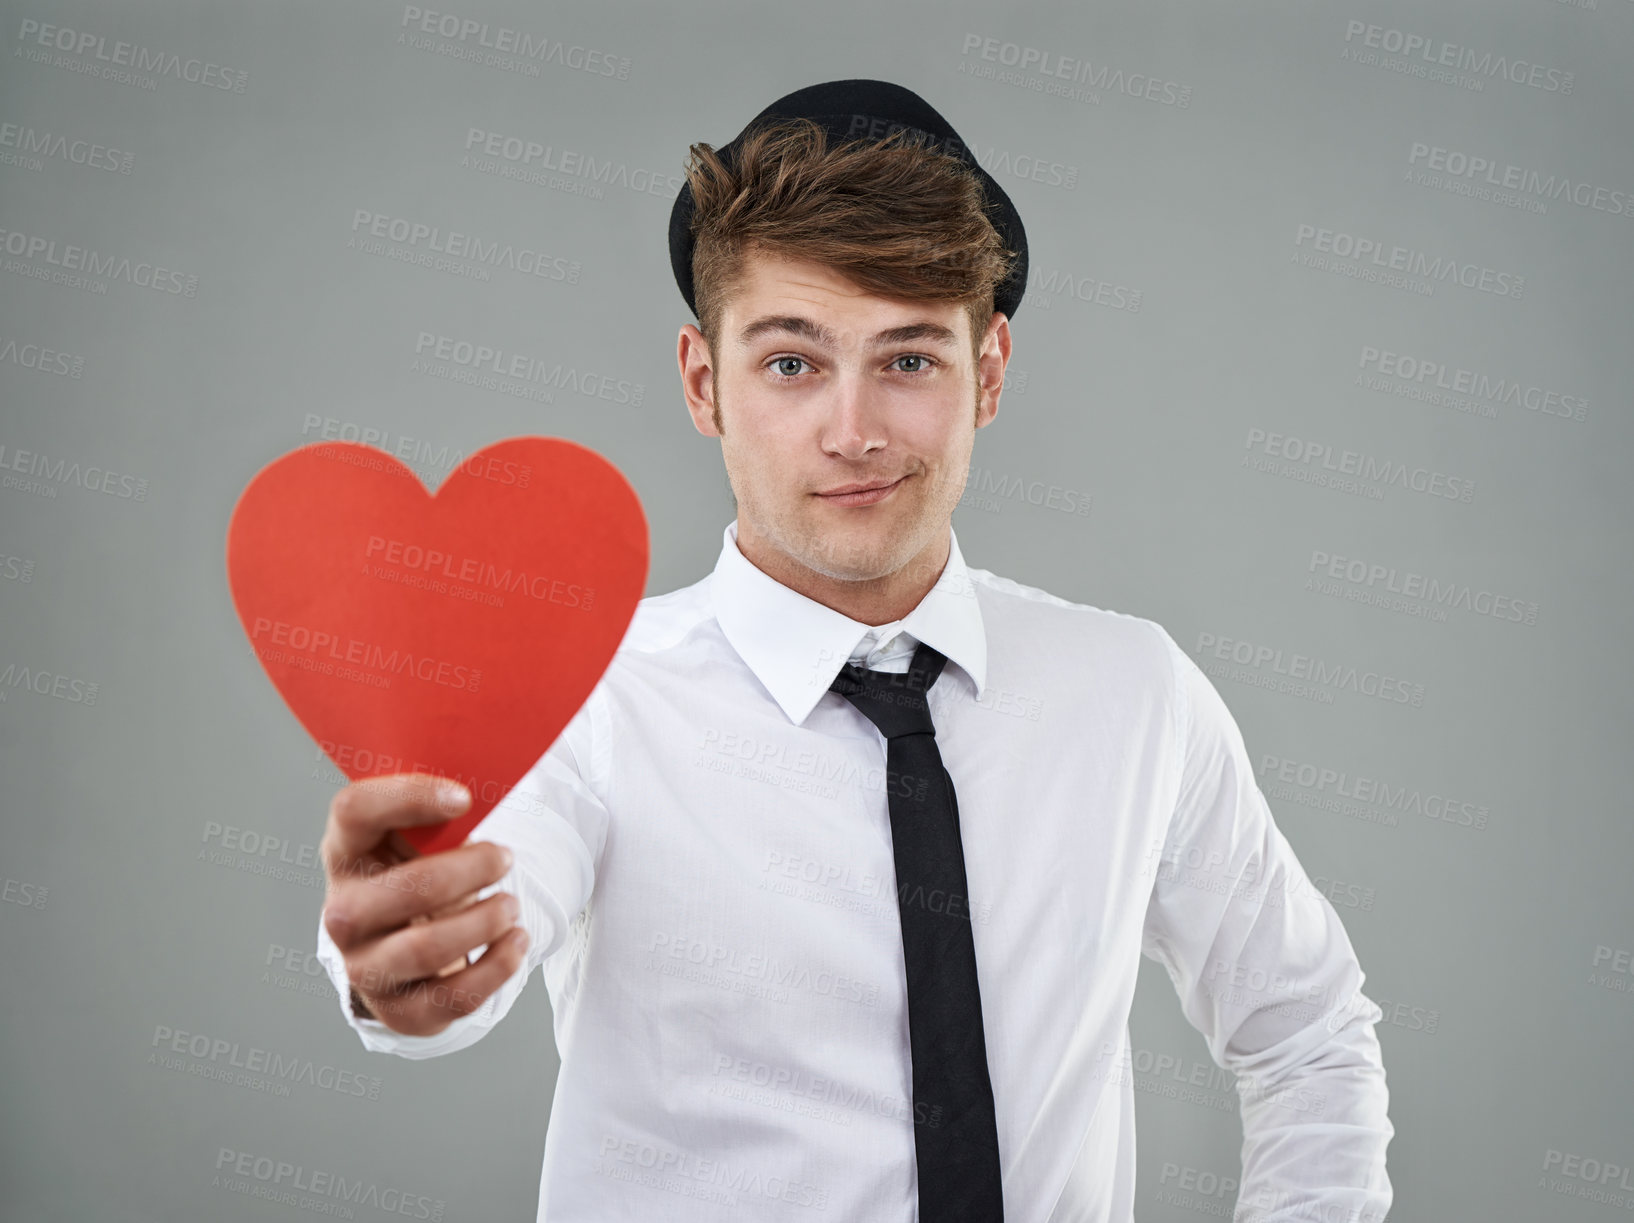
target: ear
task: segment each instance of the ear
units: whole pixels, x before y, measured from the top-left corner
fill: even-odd
[[[681,328],[678,338],[677,356],[683,394],[696,429],[706,436],[720,436],[714,424],[714,372],[707,342],[694,324],[686,324]]]
[[[995,311],[989,321],[978,360],[979,403],[975,427],[983,427],[992,421],[998,409],[1004,374],[1011,353],[1012,341],[1007,317],[1003,312]]]

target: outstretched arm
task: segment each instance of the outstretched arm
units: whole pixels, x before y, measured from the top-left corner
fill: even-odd
[[[317,953],[340,997],[343,1016],[368,1049],[418,1060],[455,1051],[480,1040],[510,1010],[533,972],[568,941],[570,923],[589,900],[606,833],[607,811],[592,781],[598,743],[594,728],[602,713],[596,692],[529,772],[470,834],[467,843],[492,842],[512,851],[510,868],[474,894],[477,903],[501,891],[516,899],[516,923],[526,931],[528,944],[515,970],[484,997],[453,998],[459,982],[476,972],[456,959],[436,974],[412,981],[375,981],[384,949],[365,945],[344,952],[329,929],[334,915],[326,909],[318,924]],[[353,982],[360,980],[369,1005],[399,1008],[391,1024],[358,1010]],[[413,888],[413,859],[394,866],[392,872],[408,872],[394,886]],[[410,926],[391,937],[423,937]],[[473,964],[488,950],[479,946],[468,953]]]

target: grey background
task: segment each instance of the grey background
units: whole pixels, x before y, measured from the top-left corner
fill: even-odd
[[[461,165],[470,128],[534,140],[666,180],[695,139],[722,144],[774,96],[822,79],[873,75],[909,85],[944,113],[1012,193],[1030,233],[1033,279],[1015,322],[1011,379],[954,521],[969,562],[1076,600],[1157,619],[1207,668],[1238,720],[1279,823],[1343,916],[1376,1000],[1392,1098],[1394,1219],[1598,1220],[1627,1214],[1612,1166],[1634,1166],[1634,996],[1627,699],[1634,201],[1616,210],[1521,191],[1507,204],[1412,182],[1415,143],[1626,194],[1634,189],[1634,2],[1208,3],[536,6],[477,0],[435,10],[606,53],[613,76],[548,62],[522,73],[402,43],[403,4],[9,3],[0,10],[0,276],[0,445],[119,473],[112,494],[49,473],[0,486],[0,840],[4,1119],[0,1124],[0,1215],[17,1220],[281,1219],[301,1204],[258,1200],[217,1170],[222,1149],[368,1181],[451,1219],[531,1219],[556,1061],[540,982],[478,1047],[418,1064],[363,1052],[309,954],[323,892],[308,864],[339,780],[260,674],[229,603],[222,552],[230,507],[260,466],[331,428],[426,440],[416,468],[433,487],[459,456],[505,436],[543,432],[591,445],[630,477],[652,522],[651,594],[696,581],[713,563],[732,508],[715,444],[693,432],[678,391],[673,345],[688,314],[670,277],[663,232],[673,192],[524,183]],[[1240,1128],[1229,1086],[1182,1095],[1208,1057],[1156,965],[1146,964],[1134,1015],[1142,1220],[1229,1217],[1232,1195],[1181,1188],[1237,1175]],[[497,269],[486,283],[349,248],[358,209],[530,246],[583,266],[576,285]],[[469,340],[641,385],[640,406],[558,389],[547,404],[416,370],[420,332]],[[1356,494],[1245,466],[1257,429],[1474,481],[1468,502],[1389,485]],[[1582,421],[1504,403],[1482,414],[1357,384],[1369,347],[1587,401]],[[1525,280],[1518,298],[1441,281],[1429,295],[1301,264],[1321,227]],[[1441,617],[1355,599],[1380,589],[1311,572],[1316,551],[1535,603],[1531,625],[1453,606]],[[1543,88],[1485,75],[1476,90],[1346,57],[1368,49],[1352,22],[1548,67]],[[233,1056],[152,1058],[164,1028],[380,1081],[373,1099],[296,1080],[284,1097],[204,1076]],[[1234,666],[1226,638],[1416,684],[1416,706],[1330,685],[1313,696],[1275,690],[1272,666]],[[998,77],[1026,49],[1159,79],[1174,105],[1106,87],[1088,101]],[[193,291],[52,283],[49,257],[14,253],[32,237],[179,271]],[[81,34],[215,66],[242,92],[150,71],[154,86],[108,77]],[[1386,801],[1325,808],[1337,785],[1298,784],[1297,764],[1454,801],[1478,829]],[[31,20],[74,30],[76,54],[40,47]],[[66,151],[76,140],[118,151],[103,168]]]

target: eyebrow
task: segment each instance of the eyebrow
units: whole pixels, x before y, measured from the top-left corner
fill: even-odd
[[[827,327],[801,316],[785,315],[769,315],[753,320],[739,332],[738,341],[741,346],[747,346],[762,336],[775,333],[794,335],[825,348],[838,347],[837,336]],[[907,342],[928,341],[956,347],[958,340],[956,333],[944,325],[927,321],[920,321],[877,332],[871,339],[871,347],[883,347]]]

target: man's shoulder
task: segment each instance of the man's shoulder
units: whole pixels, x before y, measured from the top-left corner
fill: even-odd
[[[655,653],[676,645],[701,625],[713,619],[713,607],[709,595],[709,574],[692,583],[662,594],[647,596],[640,600],[618,651],[645,654]]]
[[[1034,633],[1060,633],[1070,637],[1126,649],[1154,650],[1166,655],[1172,640],[1161,624],[1145,616],[1088,603],[1070,600],[1037,586],[1026,584],[982,568],[967,567],[967,572],[985,612],[995,616],[1001,629]]]

